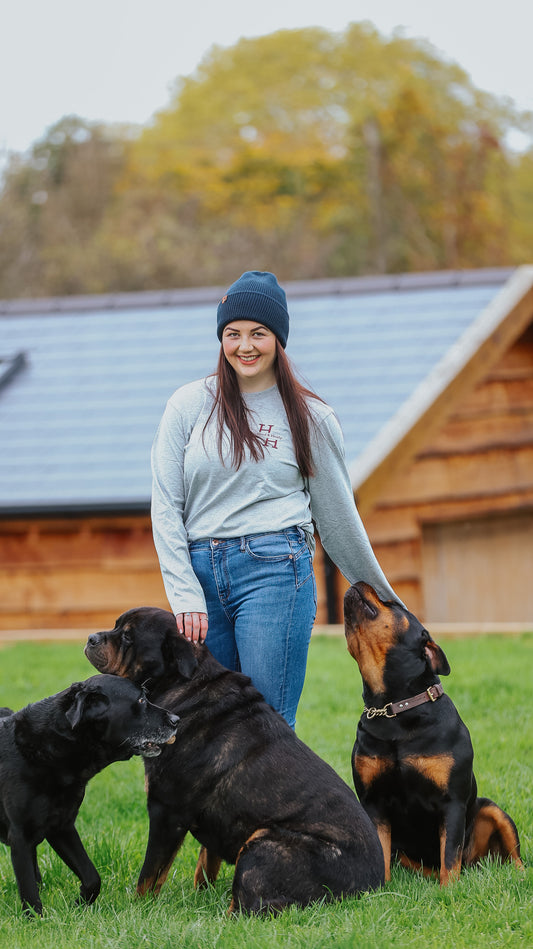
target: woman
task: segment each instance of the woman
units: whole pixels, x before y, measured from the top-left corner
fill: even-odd
[[[316,589],[312,565],[314,520],[324,548],[350,582],[365,580],[385,599],[397,599],[377,562],[357,511],[345,463],[342,433],[332,409],[297,381],[285,352],[289,326],[286,296],[273,273],[245,272],[224,295],[217,308],[217,333],[222,346],[215,374],[179,388],[169,400],[154,442],[152,453],[153,488],[152,515],[154,539],[169,602],[176,617],[178,631],[193,641],[205,641],[214,655],[226,668],[241,669],[293,728],[304,680],[309,642],[316,611]]]

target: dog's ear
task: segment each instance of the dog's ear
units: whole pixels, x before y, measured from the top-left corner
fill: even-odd
[[[198,662],[193,645],[174,628],[168,632],[162,646],[162,652],[166,667],[176,669],[186,679],[191,679],[198,666]]]
[[[450,667],[444,652],[433,640],[430,639],[425,643],[424,650],[426,661],[434,673],[440,675],[448,675],[450,672]]]
[[[95,720],[101,717],[106,713],[110,703],[108,697],[100,692],[92,690],[88,690],[83,682],[73,684],[69,693],[73,700],[71,704],[66,710],[65,715],[72,729],[76,729],[82,721],[91,720]]]

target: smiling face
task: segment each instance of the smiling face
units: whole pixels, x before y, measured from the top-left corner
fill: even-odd
[[[245,392],[262,391],[274,385],[276,380],[274,367],[277,353],[276,337],[273,332],[261,324],[250,320],[237,320],[225,326],[222,337],[222,345],[224,354],[228,362],[235,371],[240,389]]]

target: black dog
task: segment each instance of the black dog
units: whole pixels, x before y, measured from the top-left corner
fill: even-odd
[[[491,800],[477,797],[477,786],[472,768],[473,751],[469,733],[450,698],[444,694],[438,676],[450,673],[449,665],[444,653],[413,614],[394,602],[382,602],[371,587],[360,581],[347,590],[344,601],[345,627],[348,649],[358,663],[363,681],[364,712],[359,722],[352,760],[354,783],[360,800],[376,827],[384,850],[386,876],[389,880],[391,855],[398,855],[404,865],[438,873],[441,886],[458,876],[462,866],[470,866],[488,855],[511,861],[522,868],[517,830],[511,818]]]
[[[377,833],[351,790],[330,767],[299,740],[283,718],[268,705],[247,676],[227,670],[215,660],[205,645],[194,645],[178,634],[173,614],[153,607],[130,610],[118,618],[114,630],[90,635],[85,651],[96,669],[148,684],[152,700],[180,715],[176,744],[146,766],[150,825],[147,849],[137,888],[140,895],[150,890],[158,892],[188,831],[202,844],[194,885],[204,885],[215,880],[222,860],[236,865],[230,911],[262,912],[279,910],[286,906],[353,894],[379,886],[384,880],[383,858]]]
[[[160,755],[162,744],[173,742],[178,718],[166,711],[150,704],[142,691],[131,683],[112,676],[98,675],[14,713],[4,708],[0,723],[0,840],[10,846],[13,866],[21,899],[26,911],[42,914],[42,905],[38,890],[40,880],[35,847],[45,839],[81,881],[79,902],[93,903],[100,891],[100,877],[85,850],[74,825],[89,779],[111,762],[128,759],[134,754],[148,757]]]

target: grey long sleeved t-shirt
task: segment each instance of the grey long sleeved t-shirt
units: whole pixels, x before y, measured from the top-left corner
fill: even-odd
[[[374,587],[382,599],[398,599],[385,577],[374,554],[356,507],[345,462],[342,432],[332,408],[318,400],[309,400],[316,425],[310,427],[314,474],[307,482],[303,479],[296,462],[289,424],[277,386],[255,393],[243,393],[250,416],[250,426],[264,442],[264,458],[256,463],[247,456],[238,470],[219,459],[216,412],[205,427],[213,405],[214,378],[210,377],[180,387],[169,400],[154,440],[152,451],[152,516],[153,534],[167,596],[173,612],[206,612],[205,597],[192,568],[188,546],[190,542],[202,539],[238,537],[297,526],[303,529],[313,550],[313,520],[325,550],[349,582],[364,580]]]

